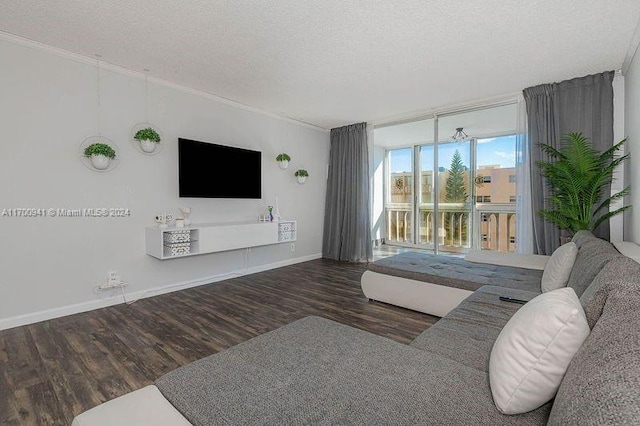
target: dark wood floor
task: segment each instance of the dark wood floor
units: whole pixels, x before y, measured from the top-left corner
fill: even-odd
[[[44,424],[69,425],[74,416],[96,405],[152,383],[158,377],[180,366],[209,355],[309,315],[321,316],[405,343],[409,342],[439,318],[376,302],[369,303],[361,293],[359,281],[366,266],[323,260],[316,260],[142,300],[130,305],[120,305],[12,329],[0,332],[0,425]]]

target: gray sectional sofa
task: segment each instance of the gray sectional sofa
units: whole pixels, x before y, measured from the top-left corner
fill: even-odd
[[[234,424],[447,425],[567,425],[640,424],[640,264],[622,255],[610,244],[581,231],[574,238],[579,250],[568,284],[575,290],[584,308],[592,332],[570,364],[555,399],[535,410],[519,415],[503,415],[496,408],[492,398],[488,372],[490,352],[499,332],[521,305],[500,301],[499,296],[503,295],[530,300],[541,292],[498,286],[482,286],[408,345],[319,317],[307,317],[221,352],[180,368],[158,379],[155,384],[164,403],[176,409],[181,420],[196,425]],[[118,408],[117,402],[106,410],[99,406],[77,417],[76,425],[93,425],[108,417],[112,423]],[[124,395],[130,407],[132,395]]]

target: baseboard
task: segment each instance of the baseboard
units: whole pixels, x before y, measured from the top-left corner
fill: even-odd
[[[134,292],[126,294],[127,302],[135,301],[146,298],[199,286],[213,283],[236,277],[252,274],[321,258],[321,253],[315,254],[252,267],[241,271],[235,271],[167,285]],[[16,327],[98,309],[124,303],[123,297],[119,294],[112,297],[98,300],[89,301],[12,317],[0,319],[0,331]]]

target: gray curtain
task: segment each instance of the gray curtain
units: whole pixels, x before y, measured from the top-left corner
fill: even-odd
[[[580,132],[591,140],[595,148],[602,151],[611,147],[613,143],[613,70],[599,74],[591,75],[551,84],[545,84],[525,89],[523,93],[526,102],[531,153],[531,182],[533,217],[534,253],[549,255],[561,244],[561,230],[554,224],[543,220],[538,212],[547,206],[547,200],[550,194],[549,189],[536,163],[540,160],[549,161],[548,156],[542,152],[538,143],[545,143],[560,149],[560,138],[570,132]],[[596,236],[609,240],[609,222],[605,221],[596,231]],[[605,193],[610,193],[610,189],[605,189]]]
[[[372,244],[371,237],[369,166],[366,122],[332,129],[330,133],[330,155],[326,197],[323,244],[323,257],[336,260],[352,262],[368,262],[372,257]]]

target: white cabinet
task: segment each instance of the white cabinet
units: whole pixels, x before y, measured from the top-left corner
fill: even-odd
[[[295,241],[297,237],[297,222],[292,220],[285,220],[277,222],[240,222],[200,224],[180,228],[170,227],[166,229],[160,229],[156,226],[146,228],[146,250],[148,255],[161,259],[167,259],[209,253]]]

